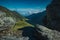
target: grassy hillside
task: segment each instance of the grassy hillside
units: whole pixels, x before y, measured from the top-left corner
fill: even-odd
[[[21,21],[21,20],[17,22],[16,21],[15,27],[14,25],[13,29],[16,30],[20,28],[28,27],[29,26],[34,27],[34,26],[30,24],[25,21]]]
[[[16,19],[16,24],[15,24],[13,28],[12,26],[12,30],[16,30],[20,28],[23,28],[29,26],[33,27],[34,26],[30,24],[25,21],[27,18],[26,18],[18,13],[19,12],[13,11],[12,11],[2,6],[0,6],[0,11],[5,12],[6,13],[6,17],[11,17]]]

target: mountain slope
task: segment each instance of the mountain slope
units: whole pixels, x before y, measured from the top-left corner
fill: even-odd
[[[51,29],[60,31],[60,0],[54,0],[47,6],[46,10],[47,8],[47,14],[48,26],[47,27]]]
[[[5,13],[6,14],[5,17],[10,17],[15,19],[16,21],[16,25],[15,23],[14,27],[12,27],[13,30],[17,30],[18,28],[22,28],[28,26],[33,26],[25,21],[27,18],[26,18],[18,13],[19,12],[13,11],[12,11],[2,6],[0,6],[0,9],[1,13],[0,14],[3,13],[1,14]],[[4,15],[3,14],[3,16],[4,16]]]
[[[46,15],[46,11],[42,11],[44,12],[33,14],[27,17],[29,19],[28,22],[35,25],[36,24],[44,25],[43,24],[43,19]]]
[[[16,11],[12,11],[2,6],[0,6],[0,11],[7,13],[6,14],[6,16],[13,17],[15,17],[18,21],[20,19],[21,20],[26,18],[24,17],[17,12]]]

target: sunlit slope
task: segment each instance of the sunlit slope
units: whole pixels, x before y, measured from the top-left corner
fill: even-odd
[[[11,26],[12,30],[16,30],[20,28],[29,27],[29,26],[33,27],[34,26],[30,24],[25,21],[26,20],[28,19],[26,18],[18,13],[19,12],[13,11],[12,11],[2,6],[0,6],[0,11],[4,12],[6,15],[5,17],[11,17],[16,19],[16,23],[12,28]]]
[[[16,30],[20,28],[28,27],[32,26],[30,27],[34,27],[34,26],[30,24],[25,21],[21,21],[21,20],[17,22],[16,23],[16,24],[13,29]]]

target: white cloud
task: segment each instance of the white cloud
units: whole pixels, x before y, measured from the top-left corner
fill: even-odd
[[[31,12],[36,13],[41,11],[38,9],[17,9],[17,11],[27,11],[33,13]]]
[[[19,8],[15,9],[11,9],[9,10],[14,10],[19,12],[20,13],[24,15],[30,15],[34,13],[38,13],[43,11],[43,9],[38,9],[26,8]],[[44,8],[44,10],[45,10],[45,9]]]
[[[40,9],[36,9],[26,8],[27,9],[24,8],[20,9],[22,8],[13,9],[15,8],[9,10],[11,10],[21,11],[25,11],[34,12],[36,13],[42,11]]]

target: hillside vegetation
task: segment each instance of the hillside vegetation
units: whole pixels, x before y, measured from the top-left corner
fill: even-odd
[[[24,28],[24,27],[30,26],[33,27],[34,26],[28,23],[25,20],[27,20],[28,19],[21,15],[18,12],[15,11],[12,11],[2,6],[0,6],[0,13],[1,15],[0,16],[1,19],[3,18],[7,19],[6,22],[7,22],[7,20],[9,20],[9,19],[7,19],[7,17],[13,18],[14,21],[15,21],[15,25],[13,27],[11,27],[12,28],[12,30],[16,30],[20,28]],[[3,14],[3,13],[5,13]],[[4,16],[4,17],[3,17]],[[6,18],[5,17],[6,17]],[[9,22],[9,21],[8,21]],[[3,26],[4,27],[4,26]]]

